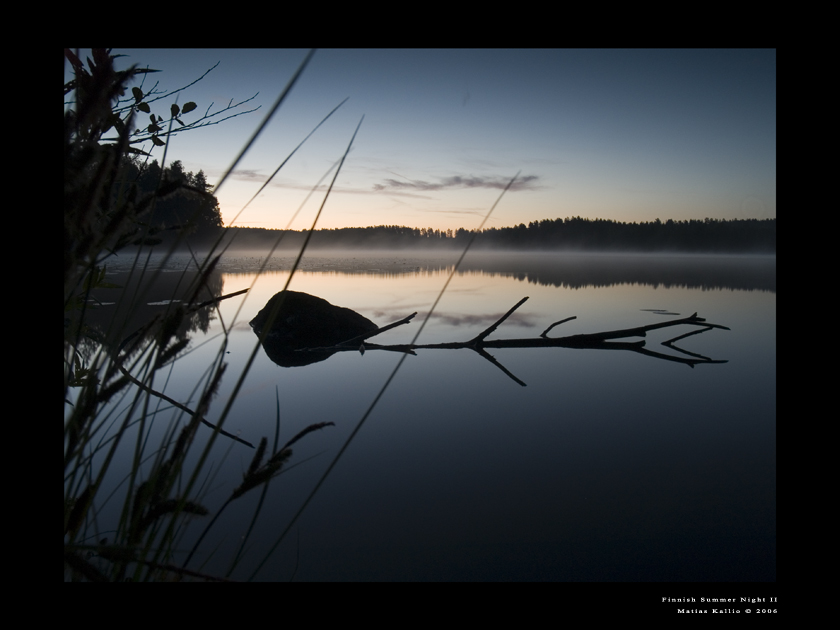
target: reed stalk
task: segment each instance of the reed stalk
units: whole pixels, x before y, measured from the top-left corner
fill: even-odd
[[[217,353],[186,401],[164,393],[178,361],[188,350],[188,340],[179,337],[178,329],[204,308],[218,309],[220,301],[238,294],[203,299],[214,270],[228,246],[219,235],[206,255],[199,258],[180,233],[163,256],[164,266],[181,244],[187,247],[198,274],[192,282],[182,274],[179,289],[189,298],[182,304],[174,304],[136,330],[128,330],[128,319],[112,322],[103,335],[90,326],[92,292],[107,286],[104,263],[127,244],[142,244],[153,235],[142,220],[158,200],[175,189],[161,180],[152,196],[138,201],[132,184],[120,180],[121,159],[133,153],[129,131],[133,126],[135,104],[121,121],[113,104],[132,78],[151,72],[134,68],[118,72],[109,53],[96,50],[88,71],[71,51],[67,55],[76,72],[76,80],[65,87],[65,94],[75,90],[75,109],[65,114],[65,426],[65,579],[91,581],[226,580],[240,561],[265,501],[270,481],[292,466],[292,444],[333,422],[310,424],[280,447],[280,410],[278,394],[273,447],[264,436],[257,447],[223,428],[280,305],[279,300],[214,423],[206,419],[226,372],[225,354],[231,325],[224,325]],[[189,566],[208,533],[231,502],[258,488],[261,492],[254,514],[224,578],[208,575],[199,567]],[[205,505],[214,471],[208,460],[218,437],[231,440],[230,447],[255,449],[251,462],[240,483],[213,514]],[[379,402],[403,363],[404,354],[311,492],[249,578],[254,579],[312,500]],[[150,251],[138,246],[124,296],[131,304],[140,305],[161,269],[150,270]],[[341,157],[312,189],[310,197],[331,172],[333,176],[312,224],[290,270],[285,290],[296,272],[363,121],[362,117]],[[216,186],[216,193],[280,107],[312,57],[311,51]],[[415,344],[480,229],[520,174],[516,175],[502,192],[463,251],[413,339]],[[207,523],[187,555],[179,562],[187,530],[197,518]],[[263,188],[342,104],[343,100],[282,160]],[[102,141],[103,133],[115,127],[119,135],[112,144]],[[163,153],[164,165],[173,133],[172,116]],[[165,414],[172,414],[156,442],[154,435]],[[256,275],[263,272],[279,242],[278,238]],[[120,503],[117,516],[106,516],[105,507]],[[117,461],[129,460],[129,471],[121,474]]]
[[[225,329],[216,358],[193,390],[194,407],[165,394],[166,384],[178,358],[184,354],[189,340],[176,336],[183,321],[202,309],[218,307],[218,302],[233,295],[201,299],[211,275],[227,245],[220,247],[223,233],[201,261],[190,248],[191,257],[199,272],[192,285],[178,287],[188,295],[185,306],[173,305],[136,331],[126,329],[127,320],[111,322],[105,335],[95,331],[89,323],[93,290],[106,288],[104,261],[132,242],[141,245],[150,235],[148,224],[137,232],[138,219],[174,188],[159,180],[156,194],[138,203],[130,184],[120,180],[122,159],[132,153],[128,131],[133,128],[134,106],[121,121],[113,104],[132,78],[152,71],[133,68],[117,72],[109,51],[95,50],[86,68],[73,51],[66,51],[77,78],[65,87],[65,94],[74,93],[74,108],[65,113],[65,579],[98,581],[147,580],[176,577],[211,578],[184,565],[177,567],[172,561],[189,520],[210,514],[202,502],[207,486],[207,458],[218,435],[250,447],[254,446],[222,428],[254,357],[240,376],[220,418],[214,425],[205,419],[225,372],[224,358],[229,328]],[[293,455],[290,446],[301,434],[279,450],[279,405],[274,449],[264,464],[265,438],[243,482],[210,520],[211,526],[229,502],[259,487],[266,491],[269,480],[281,472]],[[137,247],[129,278],[134,290],[124,289],[123,299],[139,305],[160,271],[149,269],[150,251]],[[309,53],[260,125],[233,161],[216,188],[221,185],[279,109],[315,51]],[[130,462],[129,472],[105,497],[100,494],[118,472],[115,464],[125,449]],[[122,506],[114,523],[101,529],[102,507],[120,497]],[[151,442],[154,420],[166,412],[174,413],[158,444]],[[197,434],[203,424],[213,432],[204,440],[197,461],[187,464],[189,454],[198,447]],[[337,106],[312,130],[272,174],[272,178],[335,111]],[[181,232],[163,256],[164,266],[181,243],[189,247]],[[116,126],[119,135],[113,143],[103,142],[103,133]],[[304,434],[333,423],[318,423],[300,433]],[[353,140],[334,169],[337,176]],[[231,566],[231,572],[242,555],[241,547]],[[304,252],[303,246],[290,276],[290,280]],[[166,142],[163,155],[162,174],[169,146]],[[174,115],[164,136],[170,137]]]

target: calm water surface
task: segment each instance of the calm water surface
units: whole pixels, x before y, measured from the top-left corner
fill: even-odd
[[[306,511],[257,577],[263,580],[465,580],[686,581],[774,581],[776,576],[776,318],[775,259],[682,257],[515,255],[490,257],[470,254],[436,309],[418,342],[465,341],[477,335],[526,295],[530,298],[489,339],[536,337],[553,322],[576,315],[550,332],[551,337],[621,329],[697,314],[732,330],[714,330],[678,341],[683,350],[728,362],[690,366],[626,351],[549,348],[490,350],[491,354],[526,387],[471,350],[421,350],[405,359],[393,382]],[[284,368],[272,363],[261,348],[224,428],[256,443],[262,435],[274,439],[276,395],[280,401],[282,442],[313,422],[336,422],[294,445],[294,466],[272,483],[247,556],[232,577],[245,579],[275,541],[369,407],[401,356],[385,351],[345,352],[306,367]],[[402,254],[367,257],[357,254],[307,257],[289,287],[350,308],[383,326],[418,310],[416,320],[376,338],[378,344],[410,342],[444,283],[457,254],[432,258]],[[257,340],[247,323],[286,282],[289,258],[277,258],[245,298],[226,300],[203,332],[194,334],[190,352],[175,364],[165,392],[186,401],[199,375],[216,356],[223,327],[232,328],[228,344],[229,369],[209,419],[217,418]],[[256,492],[233,503],[205,540],[193,565],[222,574],[247,527],[258,497]],[[204,504],[221,505],[241,479],[254,451],[220,438]],[[257,258],[244,255],[225,258],[220,276],[223,294],[252,286]],[[649,332],[646,348],[686,358],[660,343],[697,328],[684,326]]]

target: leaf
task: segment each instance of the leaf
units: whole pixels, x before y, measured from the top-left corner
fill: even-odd
[[[181,126],[185,126],[185,125],[180,119],[176,117],[175,119]]]
[[[112,113],[108,115],[104,122],[103,128],[102,132],[103,134],[112,128],[117,120],[120,120],[117,114]]]
[[[162,131],[162,128],[161,128],[155,124],[154,124],[147,126],[147,131],[150,133],[154,133]]]
[[[176,104],[172,104],[170,109],[172,118],[176,118],[180,112],[180,107]]]
[[[141,102],[143,98],[143,94],[141,90],[137,87],[133,87],[132,89],[132,93],[135,99],[136,104]]]
[[[196,103],[192,102],[188,102],[183,106],[182,113],[185,114],[196,109],[197,109],[197,107]]]
[[[148,153],[136,148],[137,147],[127,147],[126,150],[129,153],[141,155],[149,156],[152,155]]]
[[[154,134],[151,138],[152,142],[157,146],[165,146],[165,142],[161,140],[155,135]]]
[[[141,102],[136,105],[139,110],[145,113],[150,113],[150,108],[148,104],[144,102]]]

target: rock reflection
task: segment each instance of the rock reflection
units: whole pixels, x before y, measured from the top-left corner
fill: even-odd
[[[675,345],[676,341],[714,329],[730,330],[724,326],[708,322],[697,314],[669,321],[622,329],[552,338],[547,335],[555,327],[577,317],[571,316],[553,323],[537,338],[487,340],[488,336],[530,298],[523,298],[498,320],[474,338],[465,341],[427,344],[403,344],[381,345],[364,341],[395,327],[408,323],[416,313],[381,328],[355,311],[333,305],[321,298],[304,293],[289,291],[281,291],[273,296],[266,305],[250,323],[254,331],[260,338],[267,354],[273,362],[284,367],[302,366],[325,360],[339,351],[385,350],[414,354],[420,349],[471,349],[499,368],[511,379],[522,386],[527,385],[514,375],[495,358],[487,352],[487,348],[542,348],[551,347],[610,350],[628,350],[659,359],[685,364],[691,367],[703,363],[726,363],[726,360],[717,360],[681,349]],[[647,349],[645,341],[617,341],[630,337],[645,337],[648,331],[682,325],[696,326],[700,328],[665,341],[661,344],[688,358]]]
[[[304,366],[324,360],[339,350],[335,346],[359,336],[378,330],[378,326],[352,309],[336,306],[321,298],[304,293],[286,290],[276,293],[250,323],[253,330],[262,340],[262,345],[270,359],[275,363],[284,367]]]

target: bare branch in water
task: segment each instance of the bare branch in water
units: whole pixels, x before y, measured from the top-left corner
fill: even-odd
[[[554,347],[608,350],[627,350],[655,358],[684,364],[690,367],[703,363],[726,363],[726,360],[716,360],[678,348],[673,344],[678,340],[716,328],[730,330],[725,326],[709,323],[695,313],[688,317],[631,328],[554,338],[548,338],[547,333],[554,327],[577,317],[572,316],[551,324],[539,337],[532,338],[485,340],[489,335],[529,298],[525,297],[521,300],[492,325],[470,340],[462,342],[449,342],[433,344],[401,344],[383,345],[368,343],[363,346],[365,350],[386,350],[414,354],[420,349],[471,349],[500,369],[509,377],[521,386],[527,385],[510,372],[494,357],[487,352],[487,348],[523,348]],[[671,339],[661,344],[692,358],[685,358],[654,351],[645,347],[645,341],[611,341],[631,337],[645,337],[648,331],[680,325],[702,326],[700,329]],[[415,313],[390,325],[329,348],[309,348],[298,351],[303,352],[313,351],[328,352],[358,350],[360,341],[379,334],[396,326],[408,323]]]
[[[184,405],[160,392],[154,390],[132,376],[125,368],[120,365],[119,368],[124,375],[136,385],[145,391],[169,403],[195,417],[197,413]],[[199,419],[202,423],[223,435],[252,448],[254,448],[253,444],[218,427],[201,416]]]

